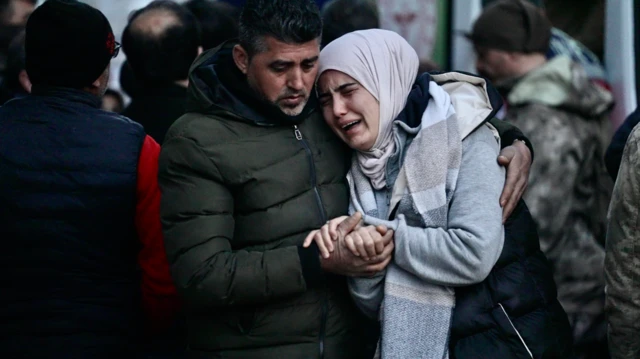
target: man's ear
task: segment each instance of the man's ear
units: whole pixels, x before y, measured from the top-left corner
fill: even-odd
[[[238,44],[234,46],[232,53],[234,61],[236,65],[242,73],[246,75],[248,70],[249,64],[249,56],[247,52],[241,45]]]
[[[19,82],[21,86],[27,93],[31,93],[31,91],[32,85],[27,73],[26,70],[21,70],[19,74]]]

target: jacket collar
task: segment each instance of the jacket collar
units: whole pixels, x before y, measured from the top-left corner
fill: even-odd
[[[416,80],[407,100],[406,106],[394,122],[402,123],[402,127],[412,133],[420,129],[422,116],[426,109],[431,98],[429,91],[429,85],[433,82],[442,87],[451,96],[452,102],[460,120],[461,129],[463,137],[475,128],[467,128],[463,125],[467,122],[478,123],[473,119],[480,115],[483,123],[494,117],[503,104],[502,98],[496,89],[483,78],[462,72],[434,72],[421,74]]]
[[[33,85],[31,94],[36,96],[51,97],[84,104],[96,108],[101,108],[102,99],[84,90],[71,88],[43,85]]]

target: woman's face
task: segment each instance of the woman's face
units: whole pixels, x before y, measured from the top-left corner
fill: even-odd
[[[353,149],[361,151],[366,151],[372,148],[377,139],[379,126],[379,102],[357,81],[348,75],[334,70],[328,70],[321,75],[318,82],[319,99],[325,121],[342,140]]]

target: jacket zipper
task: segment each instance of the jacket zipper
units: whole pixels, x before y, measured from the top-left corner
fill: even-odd
[[[533,358],[533,354],[532,353],[529,349],[526,343],[512,322],[509,316],[501,303],[498,303],[498,304],[508,321],[512,328],[519,338],[526,350],[530,357]]]
[[[311,150],[307,142],[303,137],[301,132],[295,124],[294,126],[294,132],[297,140],[301,142],[304,148],[309,162],[311,183],[316,199],[317,204],[321,215],[322,223],[324,225],[327,221],[327,217],[324,211],[323,205],[318,189],[317,185],[316,170]]]
[[[316,170],[311,150],[307,142],[303,137],[301,132],[295,124],[294,126],[294,133],[296,138],[302,145],[306,153],[310,169],[310,176],[311,182],[322,221],[322,225],[327,222],[327,216],[325,212],[321,197],[319,193],[317,185]],[[320,359],[324,358],[324,343],[326,327],[327,313],[327,302],[326,291],[323,297],[323,299],[319,338],[319,349]]]

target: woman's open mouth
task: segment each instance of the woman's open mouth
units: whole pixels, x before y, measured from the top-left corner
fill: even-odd
[[[352,129],[359,124],[360,124],[361,120],[357,120],[348,123],[342,126],[342,130],[346,132],[347,132]]]

